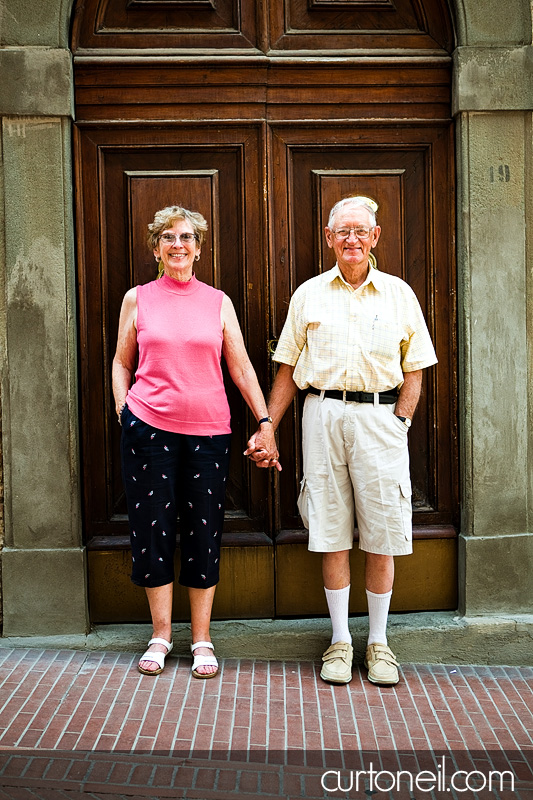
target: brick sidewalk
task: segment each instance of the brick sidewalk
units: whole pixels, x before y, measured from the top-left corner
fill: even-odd
[[[363,794],[347,791],[353,770],[367,769],[371,761],[377,769],[421,771],[436,768],[438,754],[445,754],[447,774],[459,770],[510,770],[515,777],[515,791],[457,793],[457,797],[527,800],[533,797],[533,668],[403,665],[401,683],[395,688],[380,688],[367,683],[365,669],[355,668],[353,681],[347,686],[330,686],[319,680],[319,663],[224,660],[219,677],[204,682],[190,678],[190,657],[169,658],[164,673],[154,679],[136,672],[138,654],[0,649],[0,800],[104,798],[169,797],[214,800],[225,798],[342,798],[373,794],[367,780]],[[418,797],[456,797],[448,775],[441,791],[418,793]],[[396,791],[383,791],[383,797],[413,798],[405,779]],[[325,789],[320,781],[325,770],[332,770],[331,780],[344,787],[342,792]]]

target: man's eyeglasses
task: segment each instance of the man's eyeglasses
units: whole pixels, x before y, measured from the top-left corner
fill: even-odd
[[[357,226],[355,227],[345,227],[337,229],[332,230],[336,240],[340,240],[347,239],[350,235],[353,230],[356,236],[356,237],[363,240],[369,238],[370,234],[374,229],[373,227],[361,226]]]
[[[173,245],[178,239],[183,244],[188,244],[194,241],[199,239],[198,235],[193,233],[186,232],[178,235],[176,234],[164,233],[159,236],[159,241],[167,245]]]

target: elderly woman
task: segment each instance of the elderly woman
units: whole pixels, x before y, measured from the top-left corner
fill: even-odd
[[[265,400],[247,353],[232,301],[222,292],[198,280],[193,271],[194,262],[199,259],[208,224],[200,214],[174,205],[157,212],[149,228],[148,242],[160,267],[158,279],[131,289],[125,294],[120,315],[117,348],[113,363],[113,390],[118,417],[122,427],[122,463],[130,526],[132,554],[132,582],[146,589],[153,625],[153,636],[137,667],[142,674],[155,675],[163,671],[165,657],[172,649],[171,620],[177,516],[181,527],[181,563],[179,583],[189,588],[193,661],[192,674],[198,678],[212,678],[219,672],[210,637],[210,619],[216,585],[219,579],[220,549],[230,442],[230,412],[222,375],[220,355],[224,355],[231,377],[260,425],[260,446],[270,461],[278,456]],[[137,355],[138,366],[132,383]]]

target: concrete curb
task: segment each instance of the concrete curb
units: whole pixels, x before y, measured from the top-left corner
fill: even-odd
[[[472,618],[460,617],[452,612],[425,613],[390,615],[388,631],[389,643],[400,661],[413,663],[482,664],[521,666],[533,665],[533,615],[489,616]],[[317,619],[218,621],[212,622],[211,633],[219,658],[250,658],[262,660],[317,660],[328,645],[330,638],[330,625],[327,617]],[[130,652],[140,652],[152,633],[148,624],[97,625],[87,635],[14,637],[0,638],[0,648],[12,648]],[[367,616],[350,618],[355,661],[363,661],[368,626]],[[189,655],[190,629],[187,624],[175,624],[172,629],[176,655]]]

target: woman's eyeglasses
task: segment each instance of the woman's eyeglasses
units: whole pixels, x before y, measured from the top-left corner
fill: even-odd
[[[159,236],[159,241],[167,245],[173,245],[178,239],[183,244],[188,244],[194,241],[199,239],[198,234],[190,233],[186,232],[178,235],[176,234],[164,233]]]

